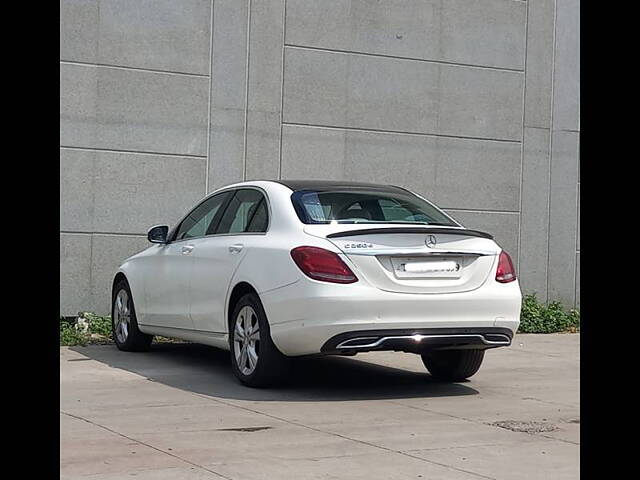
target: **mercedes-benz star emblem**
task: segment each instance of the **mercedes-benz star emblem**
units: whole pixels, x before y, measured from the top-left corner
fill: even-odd
[[[436,246],[437,240],[435,235],[428,235],[425,240],[425,243],[427,247],[432,248]]]

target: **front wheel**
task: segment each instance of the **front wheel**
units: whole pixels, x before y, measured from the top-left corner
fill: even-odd
[[[112,333],[113,339],[118,349],[125,351],[144,351],[149,349],[153,336],[145,334],[139,330],[132,296],[130,288],[126,280],[121,280],[115,287],[113,291],[112,304]]]
[[[278,383],[285,378],[289,370],[290,362],[288,358],[279,351],[271,339],[269,326],[263,307],[256,294],[246,294],[238,302],[233,311],[230,324],[230,344],[232,367],[235,375],[243,384],[253,387],[265,387]]]
[[[448,381],[460,381],[472,376],[478,371],[483,361],[485,350],[476,349],[470,350],[438,350],[425,353],[421,355],[423,363],[432,376],[439,380]]]

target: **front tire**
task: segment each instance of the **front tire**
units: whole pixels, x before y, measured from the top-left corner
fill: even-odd
[[[154,336],[142,333],[138,327],[133,300],[130,288],[127,281],[123,279],[118,282],[113,290],[112,299],[112,337],[118,349],[124,351],[145,351],[149,349]]]
[[[481,349],[473,349],[471,350],[438,350],[422,354],[422,360],[425,366],[434,378],[444,381],[461,381],[475,374],[479,369],[483,361],[485,350]]]
[[[281,382],[288,374],[290,367],[290,359],[280,352],[271,339],[269,325],[262,305],[257,295],[253,294],[245,294],[237,303],[233,311],[230,324],[230,345],[232,369],[237,378],[245,385],[252,387],[267,387]]]

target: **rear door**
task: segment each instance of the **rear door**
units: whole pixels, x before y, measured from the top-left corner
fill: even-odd
[[[404,293],[452,293],[469,291],[478,288],[486,281],[500,250],[489,234],[453,227],[398,227],[388,226],[364,227],[360,225],[307,225],[305,231],[313,235],[325,237],[337,246],[357,268],[369,283],[385,291]]]
[[[194,241],[193,266],[190,281],[190,315],[196,330],[221,333],[226,331],[226,321],[225,303],[232,277],[248,250],[259,244],[267,230],[268,222],[268,209],[265,194],[258,188],[243,188],[234,191],[218,224],[213,235]]]

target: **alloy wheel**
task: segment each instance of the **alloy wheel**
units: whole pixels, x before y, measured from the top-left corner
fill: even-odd
[[[117,338],[118,342],[122,344],[126,342],[129,334],[129,329],[131,317],[129,302],[129,296],[126,290],[121,289],[118,293],[115,299],[114,318],[114,331]]]
[[[258,318],[254,309],[250,306],[245,306],[240,311],[235,319],[234,334],[234,354],[238,368],[243,375],[251,375],[257,366],[259,353],[260,339],[260,335]]]

